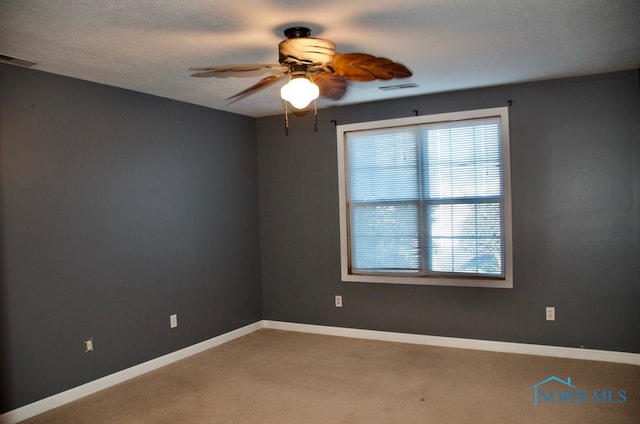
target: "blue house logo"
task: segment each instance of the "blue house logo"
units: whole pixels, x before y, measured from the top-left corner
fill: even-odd
[[[556,376],[552,376],[529,387],[534,390],[534,405],[536,406],[543,402],[560,403],[585,403],[589,402],[606,403],[627,403],[627,395],[626,390],[595,390],[591,391],[583,389],[579,389],[571,383],[571,377],[567,377],[566,381]],[[553,385],[554,389],[551,390],[541,387],[553,381],[562,385],[560,389],[557,389],[558,384]]]
[[[541,398],[547,401],[554,396],[549,394],[556,391],[549,392],[545,392],[538,388],[541,386],[552,381],[556,381],[573,389],[577,389],[578,388],[571,384],[571,377],[567,377],[567,380],[565,381],[555,376],[552,376],[544,380],[535,384],[528,389],[534,389],[534,405],[539,405]]]

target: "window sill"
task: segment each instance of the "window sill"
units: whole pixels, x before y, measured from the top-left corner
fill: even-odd
[[[378,283],[381,284],[396,284],[417,285],[440,286],[469,287],[492,288],[513,288],[513,278],[509,277],[505,278],[487,278],[441,277],[426,277],[418,276],[414,277],[402,276],[386,276],[374,275],[352,274],[342,274],[342,282]]]

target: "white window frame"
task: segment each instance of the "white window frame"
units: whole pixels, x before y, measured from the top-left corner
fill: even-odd
[[[513,258],[512,235],[511,187],[509,125],[508,107],[492,108],[437,114],[369,122],[337,125],[337,149],[339,193],[341,272],[341,279],[345,282],[352,282],[452,286],[496,288],[513,288]],[[347,203],[348,175],[346,156],[347,140],[346,134],[350,132],[377,129],[487,118],[500,117],[501,127],[504,203],[503,219],[504,231],[504,276],[498,278],[483,276],[435,276],[381,275],[355,274],[350,272],[349,212]]]

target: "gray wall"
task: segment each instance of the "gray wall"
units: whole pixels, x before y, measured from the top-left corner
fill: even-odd
[[[260,216],[264,319],[445,336],[634,352],[640,353],[640,126],[640,103],[637,70],[600,76],[515,85],[410,98],[319,111],[319,131],[313,134],[312,116],[290,117],[290,136],[284,136],[282,116],[258,119],[258,154],[261,212]],[[340,124],[410,116],[414,109],[427,114],[507,105],[508,99],[513,102],[510,112],[513,199],[514,289],[496,289],[342,283],[340,279],[336,139],[333,119]],[[545,322],[545,306],[556,306],[556,322]],[[343,295],[344,308],[335,309],[333,295]]]
[[[291,116],[290,136],[285,137],[282,116],[253,119],[127,91],[0,64],[1,244],[0,411],[6,411],[262,319],[483,339],[640,352],[640,283],[640,144],[638,71],[417,97],[320,111],[319,131],[314,134],[312,116]],[[340,124],[407,116],[415,109],[424,114],[506,105],[512,99],[511,122],[515,276],[514,289],[494,289],[377,285],[340,282],[337,174],[334,118]],[[557,307],[557,322],[544,321],[544,306]],[[82,340],[93,337],[97,351],[85,355]],[[178,313],[179,328],[169,330],[168,315]],[[332,306],[335,293],[345,296],[342,310]]]
[[[2,178],[2,264],[1,413],[262,319],[259,247],[257,163],[255,119],[12,66],[0,65],[0,131]],[[82,340],[93,336],[96,351],[85,355]],[[169,329],[169,314],[178,313],[179,328]]]

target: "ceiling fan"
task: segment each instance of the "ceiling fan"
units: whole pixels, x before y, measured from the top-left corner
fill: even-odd
[[[236,101],[269,86],[284,77],[289,76],[290,80],[281,90],[281,97],[297,109],[303,109],[312,101],[321,96],[328,99],[339,100],[344,96],[347,90],[347,81],[360,81],[389,80],[395,78],[404,78],[412,76],[412,72],[403,65],[384,58],[362,53],[339,53],[335,51],[335,44],[329,40],[311,37],[311,29],[304,27],[291,27],[283,31],[287,39],[279,43],[279,64],[248,64],[193,67],[189,69],[197,72],[192,77],[218,77],[240,72],[263,71],[275,72],[250,87],[226,99]]]

